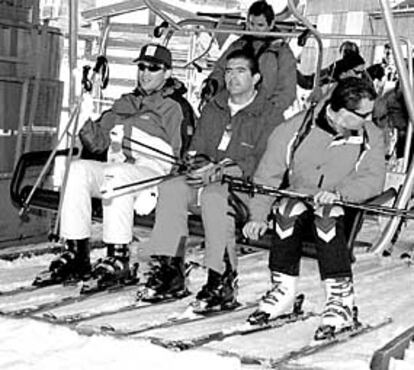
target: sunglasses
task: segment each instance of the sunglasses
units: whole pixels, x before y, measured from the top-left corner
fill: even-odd
[[[141,63],[139,63],[138,66],[139,71],[143,71],[148,70],[150,72],[157,72],[164,69],[164,67],[157,65],[149,65]]]
[[[367,112],[365,113],[361,113],[351,110],[348,111],[354,114],[363,119],[365,119],[370,115],[372,114],[372,111]]]
[[[362,75],[364,72],[364,70],[353,69],[353,72],[357,75]]]

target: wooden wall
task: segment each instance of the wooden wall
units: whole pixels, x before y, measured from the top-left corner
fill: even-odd
[[[23,223],[18,216],[18,211],[12,206],[9,194],[10,178],[16,162],[22,152],[34,150],[47,150],[53,147],[55,140],[60,117],[63,88],[63,82],[59,81],[59,71],[61,56],[62,36],[58,30],[38,23],[38,0],[0,0],[0,191],[0,204],[2,211],[0,215],[0,248],[13,244],[21,244],[28,243],[30,239],[41,237],[45,241],[51,219],[32,215],[30,223]]]

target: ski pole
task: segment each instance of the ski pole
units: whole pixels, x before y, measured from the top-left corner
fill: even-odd
[[[106,195],[107,198],[115,196],[111,193],[118,191],[132,188],[144,185],[148,185],[148,188],[153,182],[157,182],[157,183],[170,178],[181,176],[181,173],[170,173],[170,174],[158,176],[143,180],[123,185],[118,186],[111,189],[105,189],[101,191],[101,195]]]
[[[271,196],[283,196],[300,199],[308,203],[313,203],[313,196],[310,195],[288,190],[284,190],[273,187],[246,181],[240,178],[227,175],[223,175],[222,181],[228,183],[232,189],[251,194],[261,194]],[[414,218],[414,212],[406,209],[398,209],[391,207],[371,204],[364,204],[346,201],[337,200],[332,204],[349,208],[359,209],[365,211],[369,211],[389,216],[392,216],[408,218]]]
[[[49,169],[51,164],[55,157],[59,147],[62,141],[65,137],[69,130],[74,120],[79,114],[80,108],[80,103],[75,108],[70,117],[67,124],[61,134],[55,146],[49,156],[41,171],[36,180],[30,192],[24,201],[22,206],[19,212],[19,217],[24,217],[27,212],[30,208],[30,204],[32,200],[34,194],[39,187]]]
[[[160,158],[158,157],[154,154],[145,153],[147,156],[154,157],[164,162],[169,163],[174,165],[177,164],[179,165],[180,164],[176,162],[178,161],[167,159],[169,158]],[[131,148],[127,146],[123,145],[122,144],[122,149],[124,149],[131,152],[140,153],[142,154],[143,152],[142,150]]]
[[[154,147],[137,140],[127,137],[123,137],[123,140],[125,140],[137,145],[138,145],[162,155],[174,161],[174,163],[179,164],[184,163],[179,158]],[[128,149],[130,148],[125,148]]]
[[[58,235],[59,221],[61,213],[64,195],[66,188],[69,172],[74,150],[79,122],[80,107],[82,103],[83,97],[83,92],[82,92],[79,100],[77,112],[75,115],[75,119],[73,127],[69,149],[68,155],[67,155],[65,163],[65,169],[60,190],[60,194],[58,207],[57,211],[56,220],[52,233],[48,236],[50,240],[58,241],[59,239]]]

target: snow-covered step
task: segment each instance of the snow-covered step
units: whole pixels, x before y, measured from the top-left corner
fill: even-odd
[[[414,370],[414,325],[401,334],[391,340],[384,346],[376,351],[372,357],[371,366],[371,370]]]
[[[410,363],[405,360],[395,359],[396,358],[392,358],[390,359],[389,370],[413,370],[414,368],[414,363],[412,362]]]

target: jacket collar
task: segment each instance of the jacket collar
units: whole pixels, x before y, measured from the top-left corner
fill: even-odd
[[[123,95],[121,98],[115,101],[112,107],[112,111],[118,114],[124,114],[128,115],[131,114],[135,114],[142,108],[143,100],[147,101],[151,101],[157,104],[162,104],[162,98],[170,97],[179,95],[180,96],[184,94],[187,90],[183,84],[178,80],[173,78],[169,78],[161,89],[150,94],[146,94],[139,86],[135,88],[133,92],[128,94]]]
[[[257,116],[262,115],[264,111],[266,100],[266,94],[263,88],[259,88],[257,95],[253,102],[246,107],[241,110],[247,114]],[[228,101],[229,97],[229,94],[227,90],[223,90],[223,91],[216,95],[211,104],[215,104],[218,108],[222,110],[229,111]]]
[[[170,78],[168,79],[167,79],[164,85],[161,89],[150,94],[148,94],[139,86],[138,86],[134,89],[133,94],[136,96],[150,96],[159,94],[164,97],[170,96],[174,94],[184,95],[187,91],[187,89],[182,82],[175,78]]]

